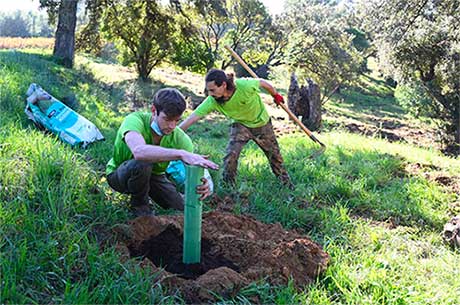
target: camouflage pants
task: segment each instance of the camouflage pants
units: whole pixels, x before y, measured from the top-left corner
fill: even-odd
[[[266,125],[256,128],[250,128],[238,123],[234,123],[231,125],[230,136],[230,140],[226,149],[226,155],[224,159],[224,167],[223,180],[228,183],[234,184],[235,182],[239,156],[243,147],[251,140],[252,140],[262,149],[269,161],[273,172],[281,181],[285,185],[291,187],[292,185],[288,174],[283,164],[283,159],[280,153],[279,146],[274,133],[271,121],[269,121]]]

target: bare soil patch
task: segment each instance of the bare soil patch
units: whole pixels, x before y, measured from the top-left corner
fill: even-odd
[[[443,186],[449,190],[447,191],[460,195],[460,176],[454,175],[451,174],[434,165],[418,163],[416,163],[411,163],[407,164],[405,169],[407,173],[414,176],[419,175],[424,176],[427,180],[438,183],[439,185]]]
[[[115,230],[123,242],[119,250],[133,257],[143,257],[142,266],[160,274],[158,280],[172,291],[180,290],[186,301],[192,303],[216,301],[214,294],[229,297],[236,295],[240,289],[257,280],[264,279],[274,285],[286,285],[291,278],[298,288],[311,283],[326,269],[329,259],[328,254],[322,250],[322,247],[305,236],[295,231],[287,231],[279,224],[264,224],[248,216],[238,216],[228,213],[215,211],[203,214],[201,264],[186,265],[182,264],[183,215],[171,216],[139,217],[129,222],[127,226],[120,226]]]
[[[441,150],[441,144],[436,140],[436,136],[434,130],[423,130],[411,127],[395,120],[388,120],[382,119],[378,125],[354,122],[345,124],[344,126],[349,132],[362,134],[368,136],[376,136],[387,139],[390,142],[398,142],[396,141],[404,142],[421,147],[434,147]]]

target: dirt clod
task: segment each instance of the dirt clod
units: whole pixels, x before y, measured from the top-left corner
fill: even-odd
[[[239,216],[218,211],[203,214],[202,230],[201,259],[200,264],[186,265],[182,263],[183,216],[147,216],[139,217],[129,223],[129,230],[118,230],[117,234],[122,234],[119,239],[124,241],[132,256],[148,257],[151,269],[164,268],[159,279],[164,285],[173,290],[180,290],[187,302],[207,302],[215,300],[214,295],[229,297],[233,296],[243,287],[254,281],[264,278],[274,285],[286,285],[291,278],[297,287],[309,284],[326,269],[330,257],[322,250],[321,246],[295,231],[287,231],[279,224],[264,224],[249,216]]]

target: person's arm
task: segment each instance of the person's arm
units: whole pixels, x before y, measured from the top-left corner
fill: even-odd
[[[199,166],[216,170],[219,168],[217,164],[209,160],[204,156],[188,152],[184,150],[178,149],[165,148],[155,145],[147,145],[141,134],[135,131],[130,131],[126,133],[124,138],[126,143],[131,151],[135,160],[154,162],[162,162],[176,160],[181,160],[187,164]]]
[[[189,127],[198,121],[201,117],[197,115],[194,113],[191,114],[191,115],[187,117],[184,121],[179,124],[179,126],[182,130],[186,131]]]
[[[275,103],[279,105],[279,104],[284,103],[284,99],[272,85],[268,82],[266,80],[260,79],[260,87],[261,87],[267,91],[274,99]]]

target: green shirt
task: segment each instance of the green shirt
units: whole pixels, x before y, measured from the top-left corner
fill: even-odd
[[[195,109],[194,114],[200,117],[204,116],[215,110],[232,119],[232,120],[250,128],[254,128],[263,126],[267,124],[269,120],[269,116],[260,96],[260,82],[258,79],[248,78],[244,78],[235,80],[236,89],[230,99],[223,104],[219,104],[212,96],[209,96]]]
[[[133,154],[124,140],[125,134],[130,131],[135,131],[141,134],[147,144],[154,145],[152,131],[150,125],[152,113],[148,112],[134,112],[126,117],[120,127],[117,133],[114,145],[114,151],[112,159],[108,163],[106,167],[106,173],[107,175],[113,172],[119,165],[128,160],[133,159]],[[171,134],[163,136],[160,142],[160,146],[165,148],[182,149],[193,153],[193,145],[190,138],[183,130],[178,127],[176,127]],[[153,163],[153,167],[152,172],[157,175],[163,174],[168,166],[170,161],[162,162]]]

